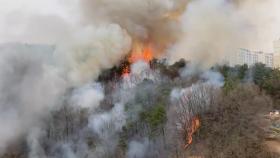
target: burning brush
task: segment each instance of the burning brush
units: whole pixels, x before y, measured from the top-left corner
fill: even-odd
[[[179,91],[180,92],[174,92],[173,96],[177,94],[174,93],[180,93],[177,95],[179,96],[178,100],[175,100],[174,103],[176,106],[176,118],[177,116],[176,124],[177,128],[180,133],[181,137],[182,135],[183,145],[184,149],[188,148],[193,141],[193,136],[195,133],[199,128],[201,124],[200,122],[199,115],[202,112],[206,110],[209,105],[211,99],[209,95],[208,95],[211,88],[209,85],[205,84],[194,84],[192,86]]]
[[[187,130],[185,131],[187,132],[186,135],[186,143],[184,147],[186,150],[190,144],[191,145],[193,141],[193,137],[192,137],[195,132],[197,131],[200,126],[200,121],[198,117],[199,116],[195,116],[191,121],[191,122],[188,126]]]
[[[128,60],[128,64],[127,64],[123,67],[122,76],[125,77],[129,75],[131,70],[130,65],[131,65],[139,61],[142,61],[147,63],[150,64],[150,62],[154,57],[153,51],[152,47],[150,43],[140,42],[136,42],[138,41],[134,42],[133,48],[130,55],[127,60]]]

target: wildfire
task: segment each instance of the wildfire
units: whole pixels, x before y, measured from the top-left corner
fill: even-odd
[[[153,59],[153,52],[150,44],[135,44],[135,46],[133,50],[131,55],[128,60],[129,60],[130,63],[134,63],[140,60],[142,60],[148,63],[149,62]]]
[[[187,134],[186,142],[187,142],[185,146],[184,147],[185,149],[189,147],[188,146],[192,143],[193,139],[193,137],[192,137],[195,132],[197,131],[200,126],[200,121],[198,117],[197,116],[193,118],[191,122],[191,126],[190,124],[189,128],[188,132],[189,131]]]
[[[131,55],[128,58],[129,65],[126,65],[123,69],[122,77],[123,76],[128,76],[130,72],[130,65],[137,62],[138,61],[143,61],[147,63],[148,63],[152,60],[154,56],[153,54],[153,50],[151,44],[147,43],[144,43],[135,41],[133,47]]]
[[[127,64],[123,69],[122,72],[122,77],[124,77],[128,76],[130,72],[129,67]]]

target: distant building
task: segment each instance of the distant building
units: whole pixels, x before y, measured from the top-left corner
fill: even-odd
[[[228,59],[228,62],[230,66],[241,65],[247,64],[248,66],[252,66],[257,63],[262,63],[269,67],[274,67],[274,54],[272,53],[265,53],[261,51],[253,51],[246,49],[240,48],[242,49],[240,49]]]
[[[275,40],[273,44],[274,46],[274,62],[273,60],[274,64],[275,69],[276,68],[280,68],[280,39],[276,41]]]
[[[268,53],[264,54],[264,64],[269,67],[273,67],[271,68],[275,67],[274,58],[275,58],[273,53]]]
[[[274,41],[273,45],[274,49],[274,53],[276,54],[280,54],[280,39],[275,41]]]

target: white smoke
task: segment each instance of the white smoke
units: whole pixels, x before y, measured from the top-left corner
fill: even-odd
[[[69,43],[64,43],[58,46],[55,52],[44,52],[44,47],[32,50],[33,47],[28,45],[9,45],[1,49],[1,57],[0,62],[1,68],[0,72],[1,76],[0,83],[1,102],[0,109],[0,121],[2,125],[0,131],[0,149],[4,150],[9,143],[28,130],[36,121],[45,116],[52,110],[59,105],[67,88],[84,84],[96,78],[99,73],[102,69],[109,68],[115,64],[128,52],[130,45],[130,39],[122,29],[116,25],[110,25],[97,29],[90,29],[82,33],[78,33],[75,40],[69,38]],[[76,91],[72,101],[79,106],[92,108],[97,106],[104,96],[100,90],[91,90],[87,91],[85,87],[85,92],[81,89]],[[93,98],[86,98],[89,96]]]
[[[104,157],[104,155],[109,154],[115,151],[116,146],[118,142],[118,133],[121,132],[122,128],[126,123],[126,115],[124,109],[124,105],[122,104],[116,104],[114,108],[110,111],[108,112],[104,112],[100,114],[94,114],[89,117],[89,122],[88,126],[92,131],[93,133],[97,135],[100,140],[99,144],[93,152],[93,154],[97,157]]]
[[[125,89],[130,89],[136,86],[140,83],[144,81],[145,79],[147,80],[154,81],[158,81],[162,80],[161,76],[160,75],[156,70],[152,70],[147,62],[141,60],[136,62],[131,65],[131,71],[129,75],[123,77],[123,78],[122,82],[121,87]]]
[[[145,156],[148,150],[149,145],[149,141],[148,139],[144,139],[141,141],[133,141],[129,142],[128,146],[127,157],[128,158],[145,158]]]
[[[104,98],[104,91],[102,86],[101,85],[101,84],[96,83],[94,84],[87,85],[85,86],[74,90],[73,95],[70,102],[73,106],[77,106],[83,108],[88,108],[94,110],[98,107],[100,103]]]
[[[59,106],[65,92],[69,88],[86,84],[96,78],[102,69],[109,68],[118,63],[130,49],[130,37],[117,25],[109,25],[99,28],[90,28],[78,33],[64,42],[57,46],[55,52],[45,52],[39,48],[32,51],[32,46],[26,45],[20,45],[18,49],[16,45],[9,46],[1,49],[0,69],[0,115],[0,122],[2,125],[0,128],[0,151],[4,150],[7,145],[21,135],[27,132],[32,125],[48,114],[48,112]],[[92,95],[92,99],[85,98],[82,96],[74,96],[74,102],[83,107],[97,107],[97,104],[104,96],[98,92],[90,91],[92,92],[86,92],[80,95]],[[98,95],[93,97],[94,94]]]
[[[80,0],[82,12],[78,9],[71,9],[71,11],[59,16],[49,13],[36,13],[45,7],[41,5],[35,9],[35,13],[9,12],[6,16],[5,20],[0,22],[1,37],[1,41],[14,41],[40,43],[56,43],[55,52],[48,55],[41,50],[26,50],[27,46],[16,49],[1,49],[0,58],[0,153],[14,140],[27,132],[43,117],[55,107],[59,106],[65,93],[68,88],[83,86],[93,82],[102,70],[116,65],[130,51],[133,40],[151,41],[156,49],[161,50],[173,45],[169,50],[170,59],[175,60],[182,58],[193,61],[197,67],[205,68],[211,66],[240,47],[248,47],[258,49],[269,49],[267,42],[272,42],[279,34],[280,23],[279,12],[280,0],[268,0],[264,1],[258,0],[233,1],[227,0],[196,0],[190,1],[180,0],[176,1],[165,0]],[[99,136],[105,143],[116,144],[116,140],[111,138],[120,131],[125,122],[124,105],[117,103],[111,111],[92,115],[89,120],[89,126],[95,134]],[[72,99],[72,103],[81,107],[95,109],[104,98],[102,90],[86,86],[76,90]],[[220,86],[220,76],[210,73],[202,76],[212,84]],[[36,134],[29,138],[30,147],[39,145],[36,139]],[[172,13],[176,13],[183,8],[187,4],[186,9],[181,17],[171,17]],[[139,74],[138,66],[133,66],[133,73]],[[69,157],[76,157],[71,153]],[[145,78],[140,78],[141,83]],[[140,69],[146,68],[140,65]],[[178,91],[172,94],[177,95]]]
[[[89,126],[93,131],[94,132],[99,135],[100,138],[105,138],[110,137],[112,131],[112,133],[113,133],[121,131],[122,128],[125,123],[125,119],[124,106],[121,104],[116,104],[114,108],[109,112],[104,113],[96,115],[92,115],[89,119]]]
[[[46,54],[42,54],[25,46],[12,47],[14,48],[6,47],[1,49],[0,58],[0,68],[1,66],[0,75],[0,125],[1,123],[0,132],[0,151],[4,150],[9,143],[28,130],[33,125],[37,123],[37,118],[44,117],[53,107],[58,105],[60,100],[60,96],[62,96],[66,88],[66,83],[58,70],[47,61]]]
[[[131,44],[131,40],[127,33],[120,26],[113,24],[99,26],[97,27],[93,26],[80,30],[76,33],[69,39],[65,42],[60,43],[56,52],[55,51],[55,56],[59,66],[63,68],[67,76],[72,83],[78,85],[92,80],[97,77],[101,70],[110,68],[118,63],[127,54],[130,49]]]
[[[139,61],[135,63],[131,66],[131,73],[137,75],[141,75],[142,72],[145,71],[149,70],[150,68],[149,64],[147,62],[143,61]]]
[[[133,38],[137,38],[139,40],[148,40],[155,41],[155,45],[159,47],[163,47],[170,44],[178,36],[178,32],[180,26],[176,25],[176,21],[168,19],[168,15],[170,12],[178,9],[179,4],[183,3],[182,1],[164,0],[121,0],[116,1],[114,0],[106,0],[102,1],[98,0],[90,1],[92,0],[81,0],[82,8],[84,10],[86,23],[90,23],[90,24],[98,22],[101,23],[114,23],[118,24],[127,31]]]
[[[171,91],[170,96],[171,102],[174,102],[179,100],[182,95],[182,89],[178,88],[175,88]]]
[[[191,93],[194,93],[195,97],[200,97],[203,99],[209,100],[210,99],[205,99],[211,97],[207,95],[210,95],[211,89],[213,90],[221,88],[224,84],[224,77],[218,72],[210,70],[206,71],[205,71],[198,76],[200,77],[197,83],[195,83],[188,87],[184,88],[173,88],[173,89],[170,94],[170,98],[171,102],[175,102],[180,101],[180,100],[184,95],[186,96],[190,95],[190,96],[194,95]],[[188,76],[193,75],[192,73],[189,73]],[[206,107],[209,105],[205,105]],[[189,69],[187,68],[186,68],[184,69]]]
[[[45,154],[45,152],[41,144],[40,139],[44,133],[44,131],[43,131],[39,128],[34,127],[33,129],[32,127],[32,129],[28,135],[27,140],[27,141],[29,148],[29,153],[28,157],[31,158],[47,158]]]
[[[212,71],[211,70],[204,72],[200,77],[204,80],[206,80],[206,83],[210,85],[212,85],[216,87],[222,87],[224,84],[224,77],[218,72]]]
[[[63,151],[63,158],[77,158],[77,155],[74,153],[69,144],[64,144],[62,145]]]
[[[183,33],[180,40],[172,47],[168,51],[170,60],[176,61],[181,58],[188,60],[194,63],[196,67],[207,68],[217,63],[221,63],[224,58],[228,58],[240,48],[246,48],[256,50],[263,50],[268,52],[272,52],[272,41],[280,37],[280,32],[278,28],[280,27],[280,17],[279,11],[280,1],[276,0],[269,0],[265,1],[255,0],[245,0],[237,4],[236,1],[224,0],[196,0],[189,2],[187,7],[180,20],[183,29]]]

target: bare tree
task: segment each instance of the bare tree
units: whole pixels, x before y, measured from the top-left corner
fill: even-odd
[[[199,128],[200,124],[199,119],[199,115],[204,112],[214,103],[215,99],[215,95],[218,91],[216,88],[208,84],[197,84],[185,89],[184,89],[182,94],[179,100],[176,105],[176,114],[177,118],[175,124],[176,124],[176,128],[181,136],[182,141],[183,140],[184,144],[184,148],[187,148],[192,142],[192,136],[197,129]]]
[[[176,92],[175,97],[171,101],[171,106],[168,107],[167,112],[167,122],[165,127],[166,135],[166,142],[168,142],[165,149],[168,150],[169,156],[178,158],[183,157],[188,157],[188,154],[185,149],[187,148],[192,140],[192,136],[196,131],[200,125],[200,117],[203,113],[208,111],[211,106],[216,103],[217,96],[220,94],[220,89],[214,86],[207,83],[198,83],[179,91],[179,93]]]

